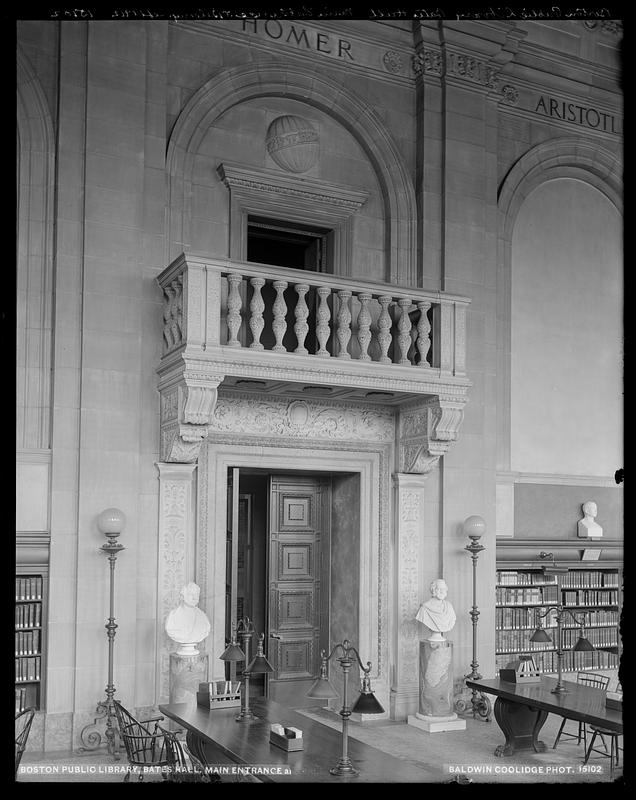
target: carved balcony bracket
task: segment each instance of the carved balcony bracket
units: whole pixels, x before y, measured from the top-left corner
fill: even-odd
[[[213,417],[218,397],[218,387],[225,375],[210,372],[209,365],[204,363],[190,363],[161,376],[159,387],[161,402],[160,420],[161,434],[161,462],[195,463],[198,459],[201,445],[208,435],[209,427]]]
[[[447,453],[452,443],[458,439],[460,426],[463,419],[463,410],[466,400],[458,397],[451,400],[432,398],[403,406],[400,410],[398,433],[399,469],[401,473],[410,473],[427,474],[432,470],[440,457]]]

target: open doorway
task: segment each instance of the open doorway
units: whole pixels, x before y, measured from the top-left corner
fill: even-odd
[[[230,639],[232,622],[248,617],[258,634],[264,634],[264,651],[273,668],[272,674],[251,676],[250,695],[265,696],[294,708],[315,705],[305,694],[320,672],[320,653],[358,628],[359,592],[360,481],[358,475],[271,472],[241,467],[228,469],[228,515],[226,557],[226,640]],[[250,659],[256,654],[258,635],[253,635],[250,646]],[[237,677],[241,674],[245,664],[235,664]]]

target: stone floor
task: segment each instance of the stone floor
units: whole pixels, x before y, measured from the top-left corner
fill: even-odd
[[[622,757],[620,766],[610,775],[609,758],[593,754],[587,765],[583,764],[583,746],[570,739],[561,741],[557,749],[552,748],[561,719],[550,714],[538,737],[545,742],[547,749],[542,753],[523,751],[510,757],[495,758],[494,749],[505,740],[496,722],[466,719],[466,730],[430,734],[405,723],[385,720],[359,723],[351,722],[349,728],[351,736],[407,762],[415,763],[426,770],[430,783],[464,782],[497,784],[534,783],[566,784],[587,783],[624,783]],[[45,754],[27,751],[23,758],[18,778],[19,782],[122,782],[126,773],[126,758],[116,761],[105,752],[79,755],[60,752]],[[340,718],[327,710],[313,709],[300,712],[340,730]],[[149,774],[144,781],[159,781],[162,777]],[[134,783],[138,778],[134,774],[130,780]],[[568,728],[577,726],[570,722]],[[399,783],[399,773],[394,782]]]

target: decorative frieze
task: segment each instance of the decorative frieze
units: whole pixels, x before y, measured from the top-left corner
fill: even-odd
[[[412,67],[416,75],[451,76],[461,78],[491,89],[496,89],[497,85],[499,70],[485,61],[466,54],[454,52],[443,52],[435,50],[424,49],[413,56]]]
[[[293,400],[282,398],[229,393],[219,396],[209,427],[210,433],[234,433],[244,435],[321,439],[326,440],[370,441],[392,441],[394,434],[394,410],[383,407],[368,407],[352,404],[340,404],[315,401]]]

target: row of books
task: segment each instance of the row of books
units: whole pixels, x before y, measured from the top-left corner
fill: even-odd
[[[519,605],[555,603],[559,601],[559,593],[558,588],[555,584],[542,587],[521,588],[499,587],[496,590],[496,603],[502,605]]]
[[[564,652],[562,665],[563,671],[614,669],[618,668],[618,655],[600,650],[592,651],[574,651],[570,650]],[[556,651],[531,652],[538,669],[543,673],[556,673],[558,668]],[[498,654],[495,659],[497,670],[505,668],[511,659],[509,654]],[[527,653],[532,651],[526,648],[522,652]]]
[[[15,658],[15,682],[28,681],[36,681],[40,680],[40,676],[41,660],[40,656],[28,656],[30,657]]]
[[[16,602],[22,601],[41,600],[42,596],[43,585],[42,576],[23,576],[25,577],[16,576]]]
[[[563,592],[563,603],[567,606],[583,606],[606,605],[616,605],[618,602],[618,594],[617,590],[600,590],[587,589],[583,590],[568,590]]]
[[[563,574],[560,578],[560,583],[562,588],[614,587],[618,588],[618,573],[614,572],[590,571],[578,570]]]
[[[507,586],[516,586],[542,584],[556,584],[556,576],[545,575],[539,572],[520,572],[512,570],[498,570],[496,576],[496,583]]]
[[[27,691],[27,687],[15,687],[15,713],[17,714],[23,711],[28,708]]]
[[[592,629],[584,628],[584,635],[594,647],[616,646],[618,636],[616,628],[600,628]],[[562,631],[562,639],[564,647],[572,647],[577,641],[581,633],[580,629],[568,629]]]
[[[547,607],[496,607],[495,626],[497,630],[520,629],[535,629],[538,625],[538,617],[547,611]],[[619,615],[618,610],[606,609],[595,609],[583,612],[585,628],[598,627],[619,626]],[[552,609],[542,620],[543,627],[552,627],[556,625],[556,610]],[[563,625],[564,628],[577,627],[569,618]],[[577,613],[577,617],[582,615]]]
[[[525,629],[537,629],[540,620],[544,627],[552,627],[556,625],[556,609],[550,610],[545,617],[539,618],[548,611],[547,607],[529,607],[525,606],[520,608],[506,607],[500,607],[495,609],[495,630]]]
[[[29,603],[27,604],[20,604],[15,606],[15,628],[32,628],[41,626],[41,603]]]
[[[15,633],[15,655],[20,656],[40,654],[40,630],[33,630],[31,631],[21,631]]]

